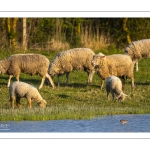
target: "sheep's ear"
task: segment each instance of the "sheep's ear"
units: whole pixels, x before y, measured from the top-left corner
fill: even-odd
[[[123,94],[127,97],[129,95]]]
[[[121,95],[121,94],[117,96],[116,99],[119,99]]]
[[[105,56],[101,56],[101,58],[105,58]]]

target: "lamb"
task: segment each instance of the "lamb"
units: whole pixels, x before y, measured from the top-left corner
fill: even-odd
[[[120,79],[118,77],[114,76],[110,76],[106,78],[106,85],[107,99],[109,98],[109,94],[111,91],[113,101],[114,99],[115,94],[117,97],[115,98],[121,101],[124,101],[127,95],[124,93],[123,94],[122,87],[122,83]]]
[[[131,43],[126,47],[124,51],[125,53],[126,54],[130,56],[135,66],[136,63],[136,71],[140,70],[138,68],[138,61],[143,58],[150,58],[150,39],[145,39],[141,40],[135,41]]]
[[[103,53],[99,53],[99,54],[94,55],[92,62],[92,64],[95,68],[97,72],[98,76],[100,76],[102,80],[102,81],[100,89],[102,90],[104,83],[104,81],[107,77],[112,75],[120,77],[122,79],[123,87],[124,88],[126,78],[130,78],[132,80],[131,85],[132,89],[134,86],[134,82],[133,67],[133,63],[131,59],[128,55],[120,54],[115,54],[107,56],[106,57]]]
[[[91,49],[87,48],[74,48],[69,50],[63,51],[57,54],[51,62],[48,71],[49,75],[53,78],[56,74],[58,77],[58,86],[60,83],[60,76],[66,74],[66,85],[68,85],[69,81],[68,82],[69,77],[69,73],[73,70],[82,70],[84,69],[85,73],[86,71],[88,75],[88,79],[87,83],[89,84],[92,83],[92,79],[95,72],[94,68],[91,63],[92,59],[95,54]]]
[[[5,74],[9,75],[9,78],[7,86],[8,88],[10,85],[11,79],[14,75],[15,76],[17,81],[19,81],[19,77],[20,73],[24,73],[28,74],[33,75],[39,74],[42,78],[41,84],[40,84],[39,88],[40,90],[43,86],[46,77],[47,78],[48,78],[53,88],[54,88],[54,84],[52,79],[51,78],[48,73],[49,62],[48,57],[47,59],[44,55],[38,54],[13,54],[15,55],[11,55],[11,56],[0,61],[0,74]]]
[[[14,82],[10,85],[9,90],[10,98],[11,108],[14,108],[14,102],[16,98],[16,106],[17,104],[18,108],[21,108],[22,107],[20,103],[20,99],[24,97],[28,100],[27,101],[28,108],[32,108],[32,106],[31,101],[35,101],[40,107],[45,108],[47,103],[41,96],[37,89],[35,87],[28,84],[24,82],[16,81]]]

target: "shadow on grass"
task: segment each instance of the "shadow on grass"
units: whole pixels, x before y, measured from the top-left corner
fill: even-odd
[[[66,87],[76,88],[80,88],[93,87],[100,88],[100,86],[98,85],[90,84],[78,83],[74,83],[66,85],[65,83],[62,83],[58,86],[56,82],[55,84],[57,89],[57,87]]]
[[[33,78],[20,78],[20,81],[28,83],[37,84],[35,85],[40,85],[41,80]]]
[[[32,82],[38,82],[36,81],[41,82],[42,77],[41,79],[34,78],[32,75],[31,78],[27,77],[29,78],[24,77],[20,77],[19,80],[23,82],[27,81]],[[10,76],[0,76],[0,80],[4,80],[8,81],[9,77]],[[12,81],[16,81],[16,78],[14,77],[10,80]]]
[[[57,95],[61,98],[66,98],[71,97],[65,94],[59,94]]]
[[[31,84],[39,86],[41,82],[41,79],[37,79],[32,77],[30,78],[21,77],[20,76],[19,81],[24,82],[30,84]],[[0,85],[6,85],[7,86],[9,76],[0,76]],[[12,84],[15,80],[16,82],[16,78],[14,76],[11,80],[11,82]]]
[[[150,85],[150,82],[137,82],[136,81],[135,86],[142,85]]]
[[[8,80],[8,76],[4,76],[0,75],[0,80]]]
[[[138,82],[134,82],[135,87],[136,86],[143,85],[148,85],[146,86],[150,85],[150,82],[148,81],[143,82],[143,81],[140,82],[139,80]],[[125,84],[127,84],[131,85],[131,81],[130,81]]]
[[[6,77],[2,76],[0,76],[0,85],[6,85],[7,86],[8,79],[7,75]]]

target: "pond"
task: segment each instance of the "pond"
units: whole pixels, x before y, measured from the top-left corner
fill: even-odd
[[[0,132],[55,132],[53,133],[60,132],[150,132],[150,114],[144,114],[140,115],[134,114],[132,115],[117,115],[111,116],[95,117],[94,119],[88,120],[60,120],[40,121],[0,121]],[[128,122],[124,124],[123,124],[119,121],[123,119],[128,120]]]

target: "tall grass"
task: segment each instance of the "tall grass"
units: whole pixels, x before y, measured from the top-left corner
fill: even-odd
[[[139,72],[134,72],[135,76],[135,88],[131,91],[131,81],[132,80],[128,79],[125,86],[125,92],[128,96],[123,103],[116,100],[111,100],[111,95],[109,100],[106,99],[106,94],[105,87],[100,91],[100,85],[101,79],[95,74],[91,85],[86,85],[87,79],[87,74],[82,71],[75,71],[71,72],[69,79],[70,83],[67,87],[65,84],[65,76],[61,76],[61,83],[59,87],[52,89],[52,87],[45,84],[39,91],[42,96],[47,102],[47,108],[43,109],[39,108],[35,102],[32,102],[32,109],[27,109],[27,101],[24,97],[21,102],[23,108],[19,110],[16,106],[14,110],[10,108],[9,98],[9,94],[7,86],[8,76],[6,75],[0,75],[0,120],[16,120],[14,121],[23,120],[45,120],[68,119],[90,119],[96,116],[108,115],[121,114],[145,114],[150,113],[150,68],[149,70],[150,63],[150,59],[144,59],[139,62]],[[21,74],[20,79],[21,81],[26,82],[35,86],[38,87],[41,81],[41,76],[32,76],[25,74]],[[46,56],[51,60],[56,53],[50,53],[42,52]],[[8,53],[0,55],[1,59],[6,57]],[[54,77],[54,82],[57,86],[57,77]],[[17,79],[13,78],[12,82]],[[106,54],[110,54],[106,51],[105,52]]]

